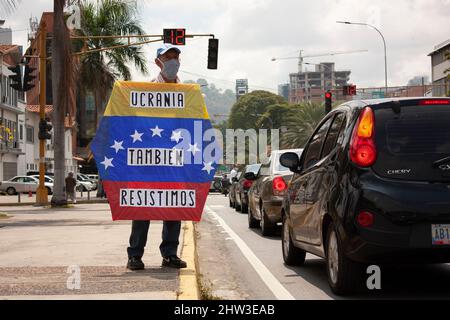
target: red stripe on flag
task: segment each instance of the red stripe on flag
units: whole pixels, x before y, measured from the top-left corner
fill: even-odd
[[[188,221],[200,221],[202,212],[207,198],[210,186],[210,182],[204,183],[181,183],[159,182],[125,182],[103,181],[103,185],[110,205],[113,220],[152,220],[175,221],[183,220]],[[159,189],[176,190],[181,189],[196,190],[196,208],[168,208],[146,207],[120,207],[120,189]]]

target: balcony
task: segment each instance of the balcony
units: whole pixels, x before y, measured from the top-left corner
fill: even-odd
[[[23,155],[25,154],[19,146],[19,142],[15,141],[17,142],[0,142],[0,154],[5,154],[7,153],[19,155]]]

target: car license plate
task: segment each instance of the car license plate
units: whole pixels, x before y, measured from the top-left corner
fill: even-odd
[[[450,245],[450,224],[433,224],[431,225],[432,237],[432,244],[435,245]]]

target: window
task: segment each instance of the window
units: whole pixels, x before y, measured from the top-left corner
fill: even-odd
[[[327,156],[333,149],[336,145],[337,140],[343,124],[344,122],[345,117],[343,113],[338,113],[335,117],[332,125],[325,141],[324,146],[322,153],[322,158]]]
[[[34,128],[32,127],[26,127],[26,141],[30,143],[34,143]]]
[[[23,141],[23,125],[20,125],[19,128],[19,133],[20,141]]]
[[[303,163],[305,169],[309,168],[315,164],[320,160],[320,155],[323,143],[331,123],[332,119],[330,116],[322,125],[316,132],[310,142],[307,148],[306,154]]]

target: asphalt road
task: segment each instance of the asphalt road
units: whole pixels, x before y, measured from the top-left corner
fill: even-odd
[[[280,236],[268,237],[263,237],[259,229],[249,229],[247,225],[247,215],[237,212],[228,206],[228,198],[218,194],[209,194],[202,220],[197,226],[198,238],[198,249],[200,257],[200,269],[204,282],[209,284],[210,294],[219,298],[230,299],[343,299],[343,297],[335,296],[329,288],[326,277],[325,260],[308,253],[305,265],[300,267],[289,267],[283,264]],[[385,267],[381,266],[381,289],[358,293],[344,299],[450,299],[450,264],[439,264],[437,265],[400,265]]]

